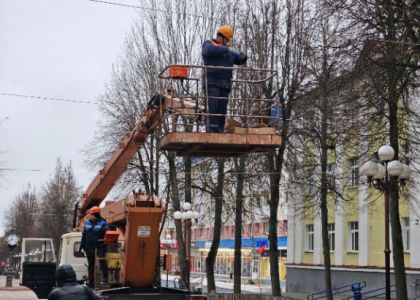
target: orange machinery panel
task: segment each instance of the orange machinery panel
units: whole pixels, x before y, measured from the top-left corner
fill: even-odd
[[[172,78],[179,79],[184,79],[188,78],[188,67],[184,66],[172,66],[168,68],[169,73],[168,76]]]
[[[159,238],[158,236],[159,226],[163,211],[161,207],[127,207],[126,212],[126,222],[124,236],[124,246],[122,258],[122,266],[120,276],[120,282],[123,286],[140,287],[149,287],[153,285],[155,274],[156,260],[160,258],[157,256],[159,244],[158,242]]]
[[[108,244],[107,245],[117,242],[118,242],[119,234],[120,236],[120,231],[118,230],[107,230],[105,234],[104,240],[104,244]]]

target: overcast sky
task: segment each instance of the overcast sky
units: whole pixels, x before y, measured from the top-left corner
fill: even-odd
[[[86,0],[0,0],[0,93],[9,93],[89,101],[96,101],[98,96],[102,93],[104,84],[109,80],[112,66],[122,52],[122,45],[126,36],[137,13],[134,9],[97,3]],[[93,140],[96,123],[100,117],[96,105],[50,101],[0,95],[0,167],[9,169],[0,180],[0,235],[3,230],[3,214],[15,197],[29,182],[40,191],[41,187],[52,176],[58,156],[66,163],[71,160],[78,183],[85,188],[96,173],[88,171],[83,164],[84,157],[81,151],[87,144]],[[126,0],[121,3],[139,4],[134,0]]]

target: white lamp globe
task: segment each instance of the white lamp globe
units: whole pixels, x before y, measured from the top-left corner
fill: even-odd
[[[410,176],[411,171],[410,170],[409,166],[405,164],[402,164],[403,168],[403,170],[399,177],[401,179],[405,180],[409,178]]]
[[[192,219],[193,217],[193,212],[190,210],[184,213],[185,214],[184,218],[187,219]]]
[[[369,162],[364,163],[360,169],[360,173],[365,176],[370,177],[374,176],[378,171],[378,164],[372,161],[367,161]]]
[[[175,216],[173,217],[177,220],[180,220],[182,217],[182,212],[178,211],[175,211],[173,216]]]
[[[200,213],[196,211],[194,211],[193,214],[193,218],[195,219],[199,219],[200,215]]]
[[[379,164],[377,164],[378,171],[377,172],[373,177],[375,179],[383,179],[385,176],[385,167],[383,165]]]
[[[191,208],[191,203],[187,202],[185,202],[182,204],[182,208],[186,211],[190,210]]]
[[[396,160],[392,160],[394,161],[389,162],[387,167],[388,173],[391,177],[392,176],[398,177],[403,172],[403,168],[402,164],[398,161]]]
[[[384,145],[379,148],[378,153],[379,159],[382,161],[391,161],[394,157],[395,153],[394,149],[390,146],[388,145]]]

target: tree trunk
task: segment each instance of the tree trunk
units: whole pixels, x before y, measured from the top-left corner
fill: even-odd
[[[322,114],[321,137],[321,178],[320,201],[321,220],[322,240],[323,249],[324,267],[324,271],[325,289],[329,291],[332,287],[331,282],[331,271],[330,252],[330,248],[328,236],[328,212],[327,197],[328,193],[327,178],[327,161],[328,157],[327,152],[327,113],[324,109],[321,113]],[[326,109],[327,101],[324,95],[321,100],[323,108]],[[331,293],[327,292],[327,300],[333,300]]]
[[[281,177],[281,171],[278,171],[279,165],[278,163],[275,164],[275,154],[270,154],[268,158],[269,162],[270,178],[270,206],[269,226],[270,262],[270,272],[272,291],[272,296],[281,296],[281,292],[278,260],[278,245],[277,232],[278,214],[277,214],[279,202],[279,188]],[[279,154],[279,158],[284,156]]]
[[[238,175],[236,191],[235,210],[235,238],[234,261],[234,294],[241,294],[241,273],[242,269],[241,260],[241,251],[242,229],[242,222],[243,200],[243,195],[245,164],[245,157],[240,157],[239,162]]]
[[[396,295],[399,300],[407,300],[407,287],[404,260],[403,244],[401,230],[399,207],[399,201],[398,182],[395,180],[390,180],[390,216],[392,237],[395,281],[396,285]],[[388,84],[388,93],[389,123],[389,130],[390,146],[395,150],[395,160],[399,160],[399,138],[398,115],[398,98],[399,73],[395,69],[398,60],[397,47],[394,43],[387,43],[386,53],[388,64],[387,70]],[[395,23],[396,9],[392,1],[385,1],[386,21],[387,30],[385,36],[386,40],[396,40],[397,38]]]
[[[174,152],[169,152],[168,156],[169,174],[169,178],[171,187],[172,195],[171,193],[173,207],[175,211],[180,211],[180,206],[179,193],[177,183],[177,178],[176,167],[175,162],[176,156]],[[182,281],[185,282],[185,245],[183,237],[183,228],[181,220],[175,220],[176,238],[178,245],[179,245],[178,250],[178,262]]]
[[[330,291],[332,287],[331,278],[330,247],[328,237],[328,209],[327,198],[328,194],[327,177],[328,149],[327,145],[328,133],[327,131],[328,127],[328,117],[329,113],[328,92],[327,84],[329,76],[328,75],[328,54],[325,47],[323,51],[322,71],[320,83],[321,93],[320,97],[321,103],[321,134],[320,138],[321,150],[321,179],[320,200],[321,220],[322,240],[324,264],[324,274],[325,288],[327,291],[327,300],[333,300],[333,297]],[[328,42],[327,40],[326,33],[324,33],[324,44],[326,47]]]
[[[216,258],[220,242],[220,238],[222,219],[223,192],[224,174],[224,159],[219,159],[221,160],[217,160],[218,170],[217,184],[215,196],[215,210],[213,239],[208,255],[206,259],[206,271],[208,286],[208,293],[216,293],[216,288],[214,274],[214,265]]]
[[[403,243],[401,229],[399,209],[399,200],[398,181],[393,178],[390,182],[390,216],[392,240],[392,244],[394,265],[394,272],[396,288],[397,299],[405,300],[408,299],[407,292],[407,287],[405,270],[404,255]],[[398,161],[399,151],[399,145],[398,111],[398,98],[396,90],[397,79],[393,80],[395,75],[390,72],[388,74],[390,80],[388,106],[389,104],[389,126],[390,144],[396,153],[394,159]]]
[[[191,158],[192,157],[188,156],[184,158],[184,163],[185,185],[185,202],[187,202],[191,203],[192,197],[191,191],[192,193],[191,184],[192,184],[191,179]],[[190,287],[190,257],[186,256],[186,263],[184,275],[185,283],[187,284],[188,290]],[[189,231],[185,233],[190,237],[191,237],[191,226],[185,226],[184,231]],[[187,245],[185,246],[189,247],[192,245]],[[186,244],[189,241],[185,241]]]
[[[154,194],[158,195],[159,194],[160,170],[160,159],[161,155],[159,147],[155,147],[156,154],[156,158],[155,173],[154,172],[155,178],[155,183]],[[158,145],[160,144],[160,140],[161,139],[157,138],[156,143]],[[169,201],[169,198],[168,199]]]

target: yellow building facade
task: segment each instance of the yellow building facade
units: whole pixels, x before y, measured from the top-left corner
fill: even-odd
[[[343,147],[337,151],[343,159],[339,160],[334,155],[330,155],[329,164],[333,160],[337,167],[336,175],[344,184],[340,184],[341,195],[332,192],[328,194],[328,232],[332,270],[333,287],[341,286],[362,281],[367,281],[366,291],[385,287],[385,277],[384,273],[385,261],[384,249],[385,245],[385,226],[384,195],[376,189],[368,186],[366,178],[359,177],[359,167],[367,160],[362,160],[354,149],[361,147],[353,145],[349,148]],[[295,193],[293,201],[289,201],[288,229],[287,287],[288,291],[310,293],[322,290],[324,286],[321,217],[317,202],[317,196],[315,192],[309,194],[306,181],[306,187]],[[415,284],[420,277],[420,244],[419,205],[414,192],[418,187],[413,179],[408,185],[400,189],[400,198],[399,209],[404,248],[405,265],[407,270],[407,277],[409,296],[414,297],[418,288]],[[393,268],[392,255],[391,256],[391,268]],[[393,269],[391,275],[393,283]],[[361,141],[356,141],[356,145]]]

